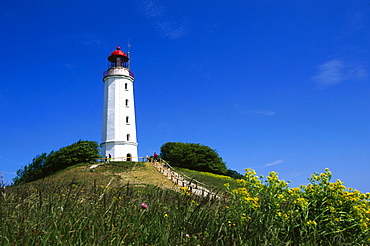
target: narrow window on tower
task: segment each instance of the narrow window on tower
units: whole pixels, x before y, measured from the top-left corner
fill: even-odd
[[[126,99],[125,102],[125,106],[128,107],[129,107],[128,104],[128,99]]]
[[[128,85],[129,84],[125,83],[125,90],[128,90]]]
[[[127,141],[130,141],[130,134],[127,134]]]
[[[126,124],[129,124],[129,117],[127,115],[126,120]]]

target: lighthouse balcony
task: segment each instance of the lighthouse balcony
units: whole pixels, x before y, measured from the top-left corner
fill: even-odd
[[[124,75],[132,77],[134,77],[134,75],[129,69],[122,67],[113,67],[109,69],[103,73],[103,77],[104,77],[112,75]]]

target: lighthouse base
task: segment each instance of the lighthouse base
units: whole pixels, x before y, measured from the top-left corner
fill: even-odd
[[[137,149],[138,143],[125,141],[111,141],[107,142],[103,142],[100,146],[101,146],[101,155],[105,158],[109,158],[109,154],[111,156],[112,161],[132,161],[137,162],[138,160],[138,151]]]

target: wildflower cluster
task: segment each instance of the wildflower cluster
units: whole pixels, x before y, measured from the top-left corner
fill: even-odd
[[[353,235],[361,236],[370,240],[369,230],[370,222],[370,194],[364,194],[357,190],[350,188],[347,189],[339,179],[335,183],[330,182],[332,175],[330,171],[327,168],[323,174],[315,173],[309,179],[311,183],[306,186],[301,186],[302,192],[305,198],[310,201],[309,209],[311,218],[318,217],[318,230],[327,231],[327,234],[335,232],[343,232],[346,236]]]
[[[187,187],[181,187],[180,190],[184,193],[182,194],[189,195],[190,195],[189,188]]]
[[[247,169],[245,179],[238,181],[239,187],[231,191],[234,200],[227,211],[234,217],[233,221],[238,220],[247,227],[246,233],[252,234],[264,229],[267,238],[275,237],[280,238],[285,238],[295,244],[308,243],[314,245],[335,240],[342,243],[353,242],[367,242],[370,238],[370,205],[369,201],[370,195],[345,187],[341,181],[330,182],[332,175],[327,168],[324,173],[315,173],[309,178],[310,184],[289,189],[288,183],[283,180],[279,180],[278,173],[272,172],[265,178],[257,176],[255,170]]]
[[[221,179],[228,180],[232,180],[232,178],[228,176],[218,174],[207,172],[198,172],[200,173],[204,175],[205,175],[216,178]]]

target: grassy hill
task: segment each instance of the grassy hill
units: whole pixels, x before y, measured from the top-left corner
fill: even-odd
[[[44,179],[11,187],[0,187],[0,245],[167,245],[369,245],[370,239],[370,194],[363,194],[356,190],[348,189],[339,181],[330,183],[331,172],[327,170],[323,173],[312,175],[310,185],[293,188],[289,188],[287,183],[279,179],[277,173],[273,172],[262,182],[253,170],[247,171],[246,180],[237,185],[235,181],[224,176],[181,169],[176,170],[209,185],[223,188],[226,181],[234,190],[228,199],[211,199],[190,194],[184,189],[177,189],[149,163],[113,162],[91,168],[92,164],[78,164],[58,172]]]
[[[171,181],[167,179],[156,170],[151,163],[145,162],[111,162],[98,165],[89,164],[80,164],[69,167],[43,179],[44,183],[50,181],[60,183],[86,184],[105,185],[110,181],[110,187],[118,188],[128,183],[135,184],[142,184],[158,186],[159,187],[172,189],[174,186]],[[31,183],[37,183],[42,181],[40,180]]]
[[[52,182],[70,184],[86,184],[105,185],[110,182],[110,187],[118,188],[128,183],[138,185],[152,185],[162,188],[179,190],[179,188],[155,169],[151,163],[147,162],[111,162],[97,165],[89,163],[84,163],[71,166],[52,175],[48,176],[43,179],[32,182],[29,184],[36,184],[42,182]],[[194,179],[204,184],[211,189],[220,189],[225,190],[224,183],[230,183],[232,188],[237,188],[236,180],[227,176],[181,168],[174,168],[180,175],[184,175],[189,179]]]
[[[92,169],[92,164],[80,164],[69,167],[43,179],[4,189],[0,198],[0,212],[2,220],[0,226],[0,245],[182,245],[190,243],[200,242],[198,237],[206,233],[207,241],[212,239],[203,227],[208,224],[216,228],[219,220],[214,216],[221,208],[226,209],[220,202],[190,195],[178,189],[149,163],[117,162],[101,164]]]

